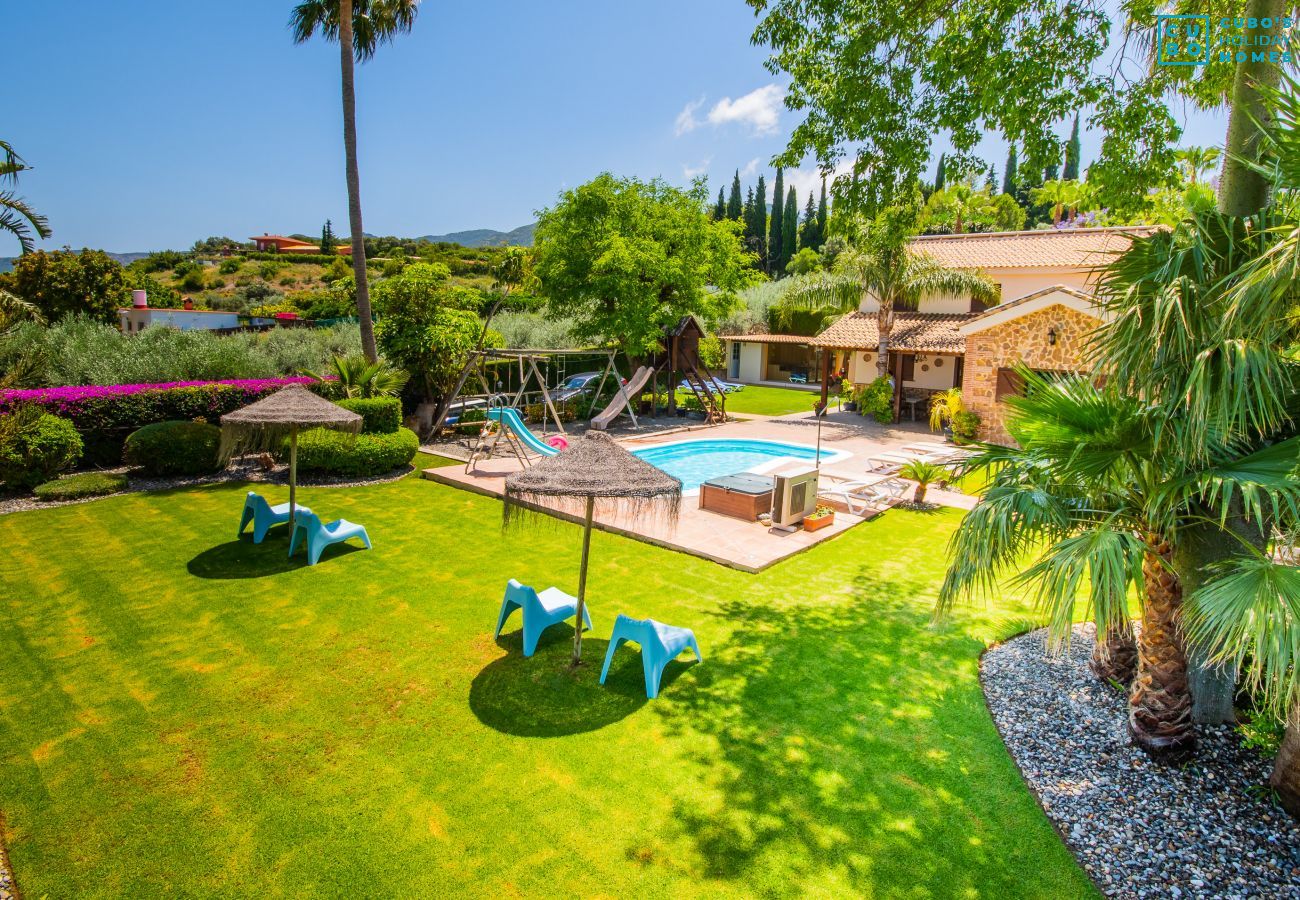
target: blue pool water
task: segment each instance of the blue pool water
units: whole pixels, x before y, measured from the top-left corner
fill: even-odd
[[[685,491],[695,490],[704,482],[717,477],[745,472],[762,471],[777,467],[783,462],[803,462],[812,464],[816,458],[816,448],[812,446],[760,440],[728,439],[704,439],[676,442],[632,450],[634,455],[681,480]],[[846,459],[850,455],[841,451],[828,451],[823,447],[820,458],[823,464]]]

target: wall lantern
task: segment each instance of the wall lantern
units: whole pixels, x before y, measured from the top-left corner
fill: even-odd
[[[1053,327],[1048,329],[1047,338],[1049,346],[1055,346],[1057,343],[1057,337],[1058,337],[1056,329]]]

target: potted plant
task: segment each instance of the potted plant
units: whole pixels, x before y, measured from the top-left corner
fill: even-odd
[[[810,515],[803,518],[802,522],[804,530],[811,532],[828,526],[833,523],[835,510],[831,506],[823,504],[818,504],[814,512]]]
[[[935,394],[931,396],[929,423],[932,431],[942,431],[946,439],[952,440],[954,435],[954,423],[957,417],[966,412],[962,398],[961,388],[954,387]]]
[[[855,392],[854,385],[845,379],[841,384],[841,408],[846,411],[852,412],[857,410],[858,406],[855,398]]]
[[[964,410],[954,416],[951,425],[953,442],[960,445],[970,443],[977,439],[981,420],[978,414],[969,410]]]

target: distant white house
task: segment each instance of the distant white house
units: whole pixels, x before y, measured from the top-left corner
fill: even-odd
[[[192,302],[187,299],[184,307],[179,309],[157,308],[148,306],[146,291],[141,290],[132,291],[133,306],[118,309],[120,331],[125,334],[134,334],[152,326],[161,326],[183,331],[194,330],[216,330],[235,329],[245,325],[259,326],[277,324],[274,318],[244,318],[243,323],[238,313],[212,310],[200,310],[193,308]]]

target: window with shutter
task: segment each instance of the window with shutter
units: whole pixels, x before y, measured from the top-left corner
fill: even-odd
[[[1007,396],[1018,396],[1022,394],[1024,387],[1023,378],[1014,369],[1000,368],[997,376],[996,399],[1000,401]]]
[[[901,360],[901,377],[904,382],[913,380],[915,375],[915,357],[911,354],[904,354]]]

